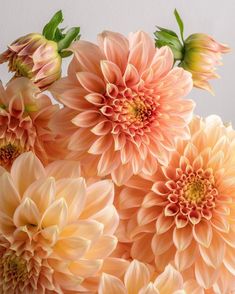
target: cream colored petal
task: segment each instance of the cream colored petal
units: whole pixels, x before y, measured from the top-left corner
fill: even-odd
[[[89,219],[87,220],[80,220],[77,222],[66,226],[62,231],[60,235],[61,238],[74,237],[81,237],[87,239],[91,241],[91,243],[95,242],[103,233],[104,225],[94,220]]]
[[[158,289],[160,293],[169,294],[171,294],[178,290],[184,289],[183,288],[183,279],[180,273],[174,269],[171,265],[167,265],[167,266],[162,274],[159,275],[154,282],[154,286]]]
[[[138,294],[139,290],[143,287],[150,282],[150,274],[149,270],[145,264],[140,262],[136,260],[132,261],[125,274],[124,279],[124,283],[126,287],[129,294]]]
[[[85,255],[85,258],[90,259],[103,259],[110,255],[114,250],[116,247],[118,241],[116,237],[114,236],[101,236],[97,241],[90,249]]]
[[[51,226],[56,225],[60,228],[64,226],[66,224],[68,215],[68,208],[66,203],[64,199],[63,198],[57,200],[50,206],[48,208],[45,212],[42,218],[41,222],[41,226],[44,228]]]
[[[91,260],[81,259],[78,261],[72,262],[69,266],[69,270],[74,274],[78,276],[84,277],[84,278],[93,276],[98,273],[102,266],[103,261],[98,259],[96,260]]]
[[[40,219],[40,213],[35,203],[29,198],[25,198],[22,202],[17,208],[14,214],[13,220],[15,225],[18,227],[23,226],[38,226]]]
[[[31,184],[26,190],[23,196],[23,198],[25,198],[29,197],[37,206],[37,207],[41,213],[44,213],[46,209],[50,206],[55,199],[55,179],[51,177],[50,178],[40,179]]]
[[[87,196],[86,205],[80,217],[80,218],[85,219],[83,218],[88,218],[95,214],[99,211],[101,210],[107,205],[112,203],[114,198],[114,186],[111,180],[104,180],[100,181],[93,184],[87,188]]]
[[[118,226],[119,222],[119,217],[118,213],[113,205],[109,205],[91,217],[95,220],[99,222],[104,225],[104,233],[109,234],[113,234],[116,230]]]
[[[10,217],[14,216],[13,215],[15,210],[20,203],[20,197],[9,174],[5,171],[0,177],[0,188],[1,186],[0,193],[0,211]]]
[[[197,255],[197,247],[195,243],[196,242],[192,242],[185,250],[181,251],[176,251],[175,257],[174,259],[177,270],[181,271],[181,272],[191,267],[195,262]]]
[[[20,195],[23,195],[26,189],[36,180],[40,178],[45,177],[45,172],[44,168],[42,164],[39,160],[32,152],[27,152],[29,153],[24,153],[17,158],[14,162],[11,169],[11,174],[14,182],[19,191]]]
[[[42,230],[41,229],[41,234],[44,239],[48,242],[50,246],[54,246],[58,239],[59,233],[59,229],[56,225],[54,226],[53,226],[46,228]]]
[[[116,277],[106,274],[103,273],[101,279],[98,291],[98,294],[128,294],[128,293],[122,282]]]
[[[71,238],[62,239],[58,240],[53,249],[54,249],[54,253],[64,259],[72,260],[76,260],[84,256],[84,255],[89,249],[90,245],[90,241],[86,239],[82,238],[69,237]]]
[[[77,220],[84,207],[86,200],[86,187],[85,180],[82,178],[76,178],[74,179],[61,179],[56,182],[56,198],[59,199],[63,199],[66,201],[68,209],[68,220],[69,222],[73,222]]]
[[[160,293],[157,288],[156,288],[152,282],[149,283],[149,284],[145,286],[140,290],[138,294],[160,294]]]

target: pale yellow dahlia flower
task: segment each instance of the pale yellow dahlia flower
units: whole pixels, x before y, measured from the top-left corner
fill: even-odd
[[[231,126],[225,126],[218,116],[210,116],[204,120],[197,117],[194,118],[190,125],[191,138],[187,140],[179,140],[176,149],[172,154],[168,167],[161,167],[153,177],[146,179],[136,176],[129,180],[117,197],[116,204],[121,220],[117,234],[120,242],[131,245],[130,256],[148,263],[155,264],[158,271],[162,271],[169,262],[174,262],[175,266],[188,281],[187,287],[192,289],[194,284],[198,285],[201,293],[232,293],[235,289],[235,175],[235,132]],[[125,247],[120,245],[119,249]],[[122,255],[123,250],[119,250]]]
[[[10,173],[0,167],[0,293],[7,294],[59,293],[64,294],[88,291],[89,280],[97,276],[102,268],[104,259],[112,252],[116,245],[117,240],[113,235],[118,223],[118,216],[113,205],[114,189],[112,182],[108,180],[98,181],[87,187],[83,178],[79,177],[79,170],[77,162],[56,161],[45,169],[35,155],[31,152],[20,155],[14,162]]]

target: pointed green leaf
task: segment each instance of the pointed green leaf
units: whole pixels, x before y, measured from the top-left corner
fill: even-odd
[[[61,39],[58,43],[58,51],[60,52],[64,49],[68,48],[72,42],[79,39],[80,35],[79,36],[80,28],[81,27],[74,27],[70,29],[69,29],[67,33],[65,34],[63,39]]]
[[[184,30],[184,25],[182,20],[177,10],[175,8],[174,13],[175,17],[179,27],[180,31],[181,38],[184,43],[184,36],[183,38]]]
[[[159,26],[156,27],[161,31],[163,31],[173,36],[178,37],[176,33],[174,31],[164,28],[163,28]]]
[[[47,23],[43,29],[43,35],[44,35],[46,39],[50,40],[54,40],[55,38],[56,33],[58,38],[58,25],[63,22],[63,15],[61,10],[57,11],[59,12],[56,12],[49,22]]]

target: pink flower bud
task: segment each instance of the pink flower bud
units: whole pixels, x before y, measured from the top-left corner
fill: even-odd
[[[36,86],[43,90],[47,88],[55,81],[60,78],[61,74],[61,57],[58,51],[58,46],[56,42],[47,39],[41,34],[32,33],[25,36],[21,37],[15,41],[9,46],[7,50],[0,55],[0,63],[8,62],[9,70],[15,73],[15,77],[23,76],[28,78],[32,80]]]

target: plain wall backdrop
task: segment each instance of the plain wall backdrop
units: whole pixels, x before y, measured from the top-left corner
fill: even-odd
[[[4,51],[7,45],[19,37],[31,32],[41,32],[44,25],[58,9],[62,9],[64,14],[64,25],[69,27],[79,25],[81,28],[82,39],[95,41],[98,33],[104,30],[112,30],[127,34],[132,31],[143,30],[151,34],[154,32],[156,25],[176,30],[177,26],[173,14],[174,8],[177,8],[185,24],[185,37],[192,33],[203,32],[211,35],[217,40],[221,42],[226,43],[233,49],[231,53],[225,55],[223,61],[224,65],[218,69],[221,79],[212,82],[216,95],[215,97],[204,91],[195,89],[190,93],[189,97],[195,100],[197,104],[195,112],[203,117],[212,114],[216,114],[221,116],[225,122],[232,122],[235,128],[235,29],[235,20],[234,16],[235,6],[235,0],[193,0],[195,1],[184,0],[93,0],[0,0],[1,7],[0,14],[0,52]],[[6,65],[0,65],[0,79],[5,83],[9,78]],[[66,74],[66,67],[69,60],[65,60],[64,64],[63,74]]]

